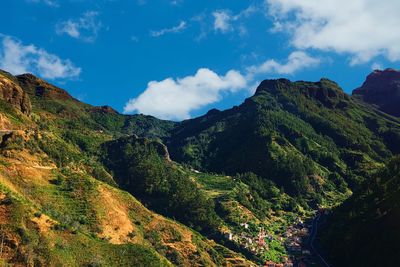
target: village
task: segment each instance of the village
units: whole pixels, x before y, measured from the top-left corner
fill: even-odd
[[[306,222],[305,222],[298,217],[293,224],[286,229],[282,236],[274,236],[267,233],[263,227],[259,227],[258,234],[251,234],[248,230],[250,226],[248,223],[241,223],[242,231],[236,233],[230,232],[225,235],[227,239],[236,243],[253,254],[262,257],[262,255],[269,251],[271,242],[276,241],[284,244],[288,257],[283,257],[279,263],[269,260],[266,261],[263,266],[270,267],[295,267],[318,266],[315,256],[310,250],[310,243],[309,243],[313,225],[312,222],[314,218]],[[315,211],[317,217],[320,211]]]

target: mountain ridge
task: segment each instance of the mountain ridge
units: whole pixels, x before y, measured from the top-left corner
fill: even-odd
[[[120,188],[113,176],[99,160],[101,154],[100,145],[106,142],[134,132],[143,136],[162,136],[165,129],[174,123],[159,121],[151,116],[124,116],[106,107],[95,108],[74,99],[60,89],[52,86],[44,89],[55,90],[55,94],[41,91],[37,95],[36,86],[42,86],[42,81],[29,75],[22,78],[32,82],[27,89],[32,99],[32,111],[26,115],[12,102],[4,102],[0,107],[1,127],[8,126],[0,131],[0,236],[1,240],[0,265],[27,266],[190,266],[198,265],[221,266],[237,262],[250,266],[255,265],[241,255],[201,235],[191,228],[148,209],[132,195]],[[158,141],[152,139],[163,162],[169,160],[165,146]],[[17,79],[10,75],[3,75],[9,82],[18,83]]]
[[[0,77],[20,87],[32,104],[30,113],[23,113],[17,102],[4,100],[0,107],[1,125],[10,125],[1,136],[0,163],[0,198],[11,199],[12,206],[7,206],[0,201],[0,223],[2,219],[1,210],[20,212],[23,216],[14,224],[7,218],[7,250],[43,264],[57,263],[63,260],[74,264],[74,257],[64,258],[63,250],[73,253],[78,249],[93,254],[81,244],[88,241],[98,252],[92,263],[98,261],[112,266],[112,262],[128,260],[116,256],[123,246],[138,257],[138,264],[148,263],[185,266],[192,265],[234,265],[235,260],[249,266],[270,261],[284,264],[294,257],[286,247],[285,231],[298,221],[310,219],[318,207],[333,207],[340,204],[354,192],[358,192],[375,171],[386,164],[387,160],[400,151],[400,119],[389,115],[355,97],[347,95],[335,82],[324,78],[316,82],[298,81],[292,82],[286,79],[264,80],[254,94],[239,105],[223,111],[212,109],[202,116],[180,122],[163,121],[151,116],[120,114],[109,106],[95,107],[75,99],[66,91],[28,74],[16,77],[4,72]],[[43,247],[29,247],[15,228],[26,224],[25,232],[38,240],[47,240]],[[67,243],[57,243],[55,255],[48,249],[59,236],[68,236]],[[259,229],[264,229],[267,237],[261,250],[258,245]],[[12,237],[19,242],[12,245],[20,248],[18,253],[10,247]],[[88,264],[83,258],[77,257],[76,262]],[[109,258],[105,256],[109,250],[114,251]],[[13,263],[22,263],[24,259],[20,258]],[[20,206],[16,199],[23,201]]]

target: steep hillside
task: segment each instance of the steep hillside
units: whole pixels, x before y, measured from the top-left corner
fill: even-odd
[[[119,139],[105,144],[104,163],[113,173],[116,181],[121,187],[138,197],[153,209],[163,214],[176,218],[189,225],[194,226],[200,231],[211,231],[218,223],[216,216],[213,209],[213,203],[200,193],[195,184],[189,177],[177,170],[173,163],[168,162],[169,156],[165,146],[155,141],[151,141],[147,139],[141,139],[134,136],[127,138]]]
[[[335,207],[357,192],[332,218],[332,222],[341,216],[354,226],[348,233],[343,229],[336,230],[355,242],[348,249],[352,252],[361,243],[351,217],[358,213],[355,219],[365,218],[367,231],[376,223],[368,213],[376,207],[361,205],[382,196],[378,213],[382,215],[395,210],[396,185],[392,183],[390,190],[381,179],[369,177],[387,177],[391,175],[372,176],[376,169],[383,167],[388,159],[400,152],[400,119],[387,114],[359,98],[349,96],[333,81],[322,79],[318,82],[291,81],[284,79],[263,81],[254,95],[239,106],[225,111],[212,110],[201,117],[177,123],[142,115],[122,115],[108,106],[96,107],[80,102],[65,91],[29,74],[15,77],[5,72],[0,73],[0,258],[5,262],[20,266],[233,266],[249,266],[267,261],[282,263],[301,260],[308,246],[300,241],[308,236],[309,226],[305,221],[311,219],[318,207]],[[386,171],[393,174],[396,168],[393,162]],[[293,252],[293,243],[299,245],[301,253]],[[326,241],[327,246],[331,244],[335,238],[330,235]],[[383,235],[381,242],[393,240]]]
[[[4,105],[4,102],[10,104],[15,108],[25,114],[29,114],[31,111],[31,104],[29,98],[19,85],[15,78],[11,76],[4,72],[0,71],[0,89],[1,87],[0,96],[0,100],[2,105]]]
[[[222,112],[214,110],[201,117],[185,121],[174,128],[166,142],[173,160],[190,165],[197,169],[233,175],[250,171],[275,183],[291,196],[322,204],[346,195],[349,189],[355,188],[367,173],[393,154],[399,152],[400,121],[354,100],[343,92],[337,84],[326,79],[316,82],[292,82],[284,79],[263,81],[258,88],[255,95],[246,100],[242,105]]]
[[[331,262],[335,264],[334,266],[397,266],[400,259],[399,250],[400,234],[399,230],[400,212],[400,158],[397,157],[392,160],[383,168],[367,180],[358,191],[340,207],[333,211],[333,214],[327,218],[327,224],[320,231],[322,240],[325,250],[330,252],[328,255]]]
[[[282,193],[273,183],[266,181],[251,173],[240,175],[233,177],[198,172],[171,161],[166,147],[161,143],[144,138],[132,137],[122,138],[108,142],[103,145],[103,161],[106,167],[112,172],[117,184],[135,196],[148,207],[157,212],[177,220],[199,231],[208,237],[235,250],[242,252],[255,261],[266,260],[272,260],[276,262],[284,262],[287,257],[287,253],[280,238],[283,234],[287,225],[297,216],[304,215],[298,210],[297,203],[288,196]],[[264,228],[270,238],[266,243],[263,251],[256,243],[260,228]],[[254,243],[247,245],[245,238],[254,239]],[[234,235],[235,239],[227,237],[228,233]],[[241,234],[248,237],[238,238]],[[244,224],[249,226],[244,229]]]
[[[31,75],[18,76],[18,80],[10,75],[3,72],[1,78],[7,81],[6,85],[14,82],[15,88],[22,89],[33,108],[28,113],[24,112],[13,102],[5,101],[0,108],[1,127],[0,136],[0,265],[9,263],[15,266],[217,266],[230,266],[232,262],[249,266],[253,264],[240,255],[202,236],[188,227],[150,211],[129,193],[118,188],[116,181],[112,175],[108,173],[99,160],[101,144],[118,136],[126,135],[124,128],[119,126],[107,127],[96,121],[94,113],[103,113],[113,122],[121,120],[130,121],[130,131],[135,128],[139,130],[138,134],[157,136],[174,123],[160,121],[154,118],[141,116],[123,116],[107,108],[95,108],[75,100],[67,93]]]
[[[396,70],[392,69],[387,69],[382,71],[380,70],[376,70],[368,76],[362,86],[358,88],[353,91],[353,95],[360,98],[367,103],[374,105],[379,109],[385,112],[394,116],[400,117],[400,72]]]
[[[28,95],[33,105],[33,113],[35,113],[39,126],[49,128],[49,130],[55,130],[55,128],[59,128],[63,131],[70,129],[84,128],[117,136],[134,134],[156,138],[166,136],[168,131],[176,124],[173,122],[160,120],[150,116],[138,115],[122,115],[108,106],[96,107],[86,104],[75,99],[64,90],[50,84],[45,81],[30,74],[23,74],[15,77],[23,91]],[[41,123],[42,119],[46,121],[43,126]]]
[[[99,181],[82,168],[88,168],[85,164],[71,165],[59,168],[39,149],[28,146],[22,146],[16,141],[9,141],[2,149],[0,172],[1,196],[1,226],[4,245],[2,258],[7,262],[23,266],[27,265],[52,266],[62,264],[66,266],[91,266],[95,265],[114,266],[128,265],[133,266],[167,266],[173,264],[186,266],[199,264],[212,265],[223,265],[226,261],[218,246],[182,225],[167,219],[150,211],[129,194]],[[21,138],[29,139],[34,137],[21,133]],[[19,135],[13,134],[13,138],[17,140]]]

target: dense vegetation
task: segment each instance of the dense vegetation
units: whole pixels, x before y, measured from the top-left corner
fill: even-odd
[[[115,180],[121,187],[131,193],[152,209],[160,213],[176,219],[200,231],[208,233],[217,229],[219,222],[214,210],[214,202],[206,197],[197,187],[195,183],[183,172],[174,167],[174,165],[166,160],[167,152],[163,145],[155,141],[151,141],[134,137],[122,138],[105,144],[104,164],[112,171]]]
[[[250,264],[237,251],[258,263],[268,260],[282,263],[288,255],[281,238],[288,227],[301,219],[309,218],[318,206],[331,207],[345,203],[336,209],[326,225],[327,236],[320,236],[326,249],[333,250],[332,261],[340,266],[348,264],[389,265],[395,258],[394,250],[399,237],[395,231],[398,218],[399,158],[395,159],[377,174],[375,170],[384,167],[388,159],[400,152],[400,119],[390,116],[359,100],[346,95],[336,83],[326,79],[316,82],[291,82],[284,79],[263,81],[256,93],[241,105],[225,111],[212,110],[201,117],[177,123],[142,115],[123,115],[106,106],[94,107],[76,100],[65,91],[31,75],[14,76],[0,71],[0,81],[6,79],[10,90],[23,98],[0,99],[0,125],[9,131],[0,133],[0,234],[5,240],[6,262],[42,265],[56,265],[62,262],[71,266],[116,266],[132,264],[136,266],[189,265],[228,265],[230,260]],[[256,252],[239,241],[229,240],[228,234],[256,241],[261,228],[265,230],[268,235],[265,251]],[[350,257],[360,258],[365,252],[371,257],[355,262]],[[371,236],[377,240],[376,244],[368,241]],[[389,244],[390,249],[384,250],[382,244]],[[341,246],[344,239],[349,246]]]
[[[0,123],[3,130],[0,134],[0,265],[43,266],[183,266],[197,265],[214,266],[226,265],[228,260],[247,262],[241,255],[211,241],[185,226],[148,210],[134,197],[121,189],[117,179],[110,174],[101,160],[105,156],[101,145],[111,140],[133,134],[150,137],[156,139],[166,136],[175,123],[141,115],[128,116],[122,115],[107,107],[93,107],[75,100],[63,90],[55,87],[31,75],[13,76],[0,72],[0,81],[7,80],[0,85],[0,90],[9,90],[2,87],[10,84],[15,88],[23,87],[32,103],[31,114],[23,114],[7,99],[0,99]],[[198,230],[206,231],[217,228],[219,221],[213,221],[213,202],[204,196],[191,181],[176,171],[172,163],[168,164],[152,148],[138,145],[136,154],[125,154],[131,156],[147,157],[140,165],[143,169],[136,173],[144,179],[149,178],[147,185],[167,177],[169,181],[157,190],[149,190],[163,197],[171,205],[165,208],[165,214],[177,219],[186,218],[185,223]],[[173,199],[173,193],[179,194]]]
[[[265,179],[273,181],[287,193],[292,196],[316,203],[322,204],[336,197],[342,198],[341,194],[346,195],[348,190],[356,188],[368,173],[398,150],[397,144],[400,137],[400,120],[385,115],[350,98],[334,82],[324,79],[317,83],[303,82],[292,82],[283,79],[264,81],[259,87],[255,95],[238,107],[223,112],[213,111],[201,117],[183,122],[172,131],[171,138],[166,138],[166,142],[170,150],[172,159],[189,164],[200,170],[222,172],[233,175],[237,173],[252,172]]]
[[[327,223],[321,231],[322,242],[332,263],[336,266],[396,266],[400,259],[399,250],[400,233],[399,229],[400,213],[400,157],[398,156],[392,160],[384,167],[367,179],[357,191],[341,206],[335,210],[327,219]]]

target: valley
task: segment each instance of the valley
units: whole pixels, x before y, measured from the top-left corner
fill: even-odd
[[[374,232],[376,224],[395,233],[398,208],[398,160],[400,133],[400,119],[381,110],[378,106],[346,94],[334,81],[323,79],[317,82],[291,81],[285,79],[265,80],[258,86],[257,91],[240,105],[224,111],[212,110],[202,116],[180,122],[167,121],[144,115],[122,115],[108,106],[94,107],[77,100],[66,91],[30,74],[15,76],[2,71],[0,75],[0,209],[0,264],[7,266],[267,266],[271,267],[312,266],[345,266],[351,255],[361,255],[357,249],[363,242],[364,231]],[[375,264],[377,248],[366,246]],[[395,244],[399,239],[394,235],[381,237]],[[388,266],[396,254],[386,255]],[[361,266],[368,266],[368,256]],[[344,247],[342,240],[347,240],[349,245]],[[323,251],[334,251],[328,255]]]

